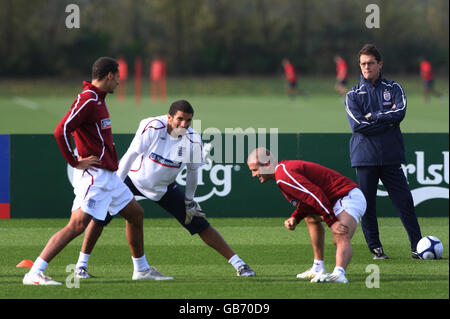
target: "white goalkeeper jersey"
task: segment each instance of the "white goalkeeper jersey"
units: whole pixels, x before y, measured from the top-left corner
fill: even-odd
[[[167,131],[168,115],[153,117],[142,120],[131,144],[127,151],[119,163],[119,168],[117,173],[123,181],[128,175],[138,190],[149,199],[156,201],[160,200],[167,190],[167,186],[174,182],[180,171],[186,166],[188,170],[197,170],[204,162],[202,155],[202,144],[200,135],[189,126],[186,134],[178,137],[171,136]]]

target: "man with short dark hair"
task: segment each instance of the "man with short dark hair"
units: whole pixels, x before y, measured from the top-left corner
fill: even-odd
[[[135,136],[128,149],[120,161],[117,173],[122,181],[123,179],[134,195],[144,197],[151,200],[173,215],[182,226],[192,235],[198,234],[202,240],[225,258],[236,270],[238,276],[244,277],[255,276],[254,272],[229,246],[217,231],[209,224],[200,206],[193,198],[197,187],[198,171],[203,162],[201,137],[190,127],[194,112],[190,103],[185,100],[179,100],[172,103],[167,115],[147,118],[141,121]],[[77,264],[77,275],[81,278],[87,278],[91,276],[87,271],[88,260],[94,246],[104,227],[113,218],[109,215],[106,221],[96,220],[92,221],[86,234]],[[175,181],[177,176],[186,165],[186,185],[184,192]]]
[[[126,231],[134,266],[133,279],[173,279],[164,276],[148,265],[144,252],[143,233],[143,208],[137,203],[128,187],[117,177],[118,159],[114,144],[110,118],[105,102],[106,93],[113,93],[119,82],[119,68],[117,63],[113,58],[103,57],[94,62],[92,69],[92,83],[87,81],[83,82],[84,89],[73,103],[70,109],[56,127],[54,134],[60,149],[65,159],[74,169],[74,188],[75,198],[73,202],[71,216],[67,225],[52,236],[30,270],[23,278],[23,285],[62,285],[44,274],[47,264],[74,239],[84,231],[92,219],[105,220],[108,210],[112,215],[119,214],[126,219]],[[77,157],[72,146],[70,135],[73,135],[74,140],[79,156]]]
[[[382,78],[381,71],[383,64],[380,52],[373,44],[366,44],[360,51],[358,56],[361,73],[360,83],[347,93],[345,102],[348,121],[353,133],[350,142],[350,151],[351,165],[356,168],[358,183],[367,200],[367,210],[362,219],[361,224],[366,241],[374,259],[385,259],[389,257],[384,253],[380,239],[376,214],[376,196],[379,179],[382,181],[403,224],[408,234],[413,258],[418,258],[416,250],[417,243],[421,238],[421,232],[415,212],[412,195],[401,166],[405,161],[405,150],[400,125],[406,113],[407,102],[405,92],[399,83]]]

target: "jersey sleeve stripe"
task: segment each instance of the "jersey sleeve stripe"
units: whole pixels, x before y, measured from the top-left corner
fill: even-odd
[[[394,85],[397,85],[399,87],[402,94],[402,98],[404,106],[405,107],[406,107],[407,101],[406,102],[406,97],[404,93],[403,88],[398,83],[394,82]]]
[[[140,170],[141,169],[144,157],[145,156],[141,155],[141,160],[138,168],[136,169],[130,169],[131,172],[136,172]]]
[[[143,130],[141,134],[144,134],[148,129],[152,128],[156,130],[162,129],[166,127],[164,123],[161,121],[157,119],[154,119],[152,120],[148,123],[146,125]],[[159,121],[157,122],[161,123],[162,127],[148,126],[153,122],[155,121]]]
[[[104,140],[102,136],[101,132],[97,123],[95,124],[100,138],[102,142],[102,153],[100,157],[98,158],[101,160],[103,158],[105,150],[105,145]]]
[[[348,94],[354,91],[351,91],[347,93],[346,98],[346,111],[353,120],[358,124],[360,124],[360,123],[355,117],[350,110],[348,104]]]
[[[298,187],[297,187],[282,180],[278,180],[277,183],[281,182],[294,188],[310,195],[315,199],[327,214],[331,214],[330,213],[326,207],[323,204],[313,193],[308,190],[303,186],[288,173],[286,169],[284,164],[280,164],[282,167],[285,173],[294,183],[298,185]]]
[[[67,135],[67,126],[70,121],[83,109],[88,102],[92,101],[96,101],[98,100],[98,96],[95,92],[91,91],[95,94],[96,98],[94,99],[89,99],[84,103],[77,109],[79,103],[81,98],[81,94],[87,91],[83,91],[82,93],[78,95],[77,101],[68,118],[64,124],[64,128],[63,132],[66,145],[69,151],[73,154],[73,151],[71,145],[70,147],[69,139]]]
[[[72,109],[71,113],[68,118],[64,124],[63,135],[64,133],[64,139],[66,143],[66,145],[69,151],[73,154],[73,151],[70,145],[68,137],[66,131],[67,133],[67,131],[66,127],[68,123],[72,117],[72,115],[80,100],[80,95],[78,95],[77,101],[74,108]]]

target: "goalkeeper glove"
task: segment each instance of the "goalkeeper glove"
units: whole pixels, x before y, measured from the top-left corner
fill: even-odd
[[[186,215],[185,224],[188,225],[190,224],[194,216],[200,217],[202,218],[206,218],[206,216],[203,212],[200,206],[197,202],[193,200],[189,200],[185,199],[185,203]]]

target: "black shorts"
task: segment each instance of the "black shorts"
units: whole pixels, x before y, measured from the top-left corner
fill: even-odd
[[[297,86],[297,82],[295,81],[288,81],[288,86],[291,88],[296,88]]]
[[[210,226],[209,222],[204,218],[194,216],[189,226],[184,223],[186,216],[185,205],[184,201],[185,197],[185,194],[181,187],[175,182],[168,186],[167,191],[162,198],[158,201],[153,201],[155,202],[175,217],[180,224],[189,231],[191,235],[197,234],[206,229]],[[127,176],[124,182],[129,188],[135,196],[140,196],[145,197],[134,185],[129,177]],[[111,221],[112,217],[109,213],[104,221],[106,222],[95,220],[95,221],[102,224],[106,226],[110,221]]]
[[[433,88],[434,80],[430,80],[428,81],[424,81],[424,87],[428,89],[429,89]]]

